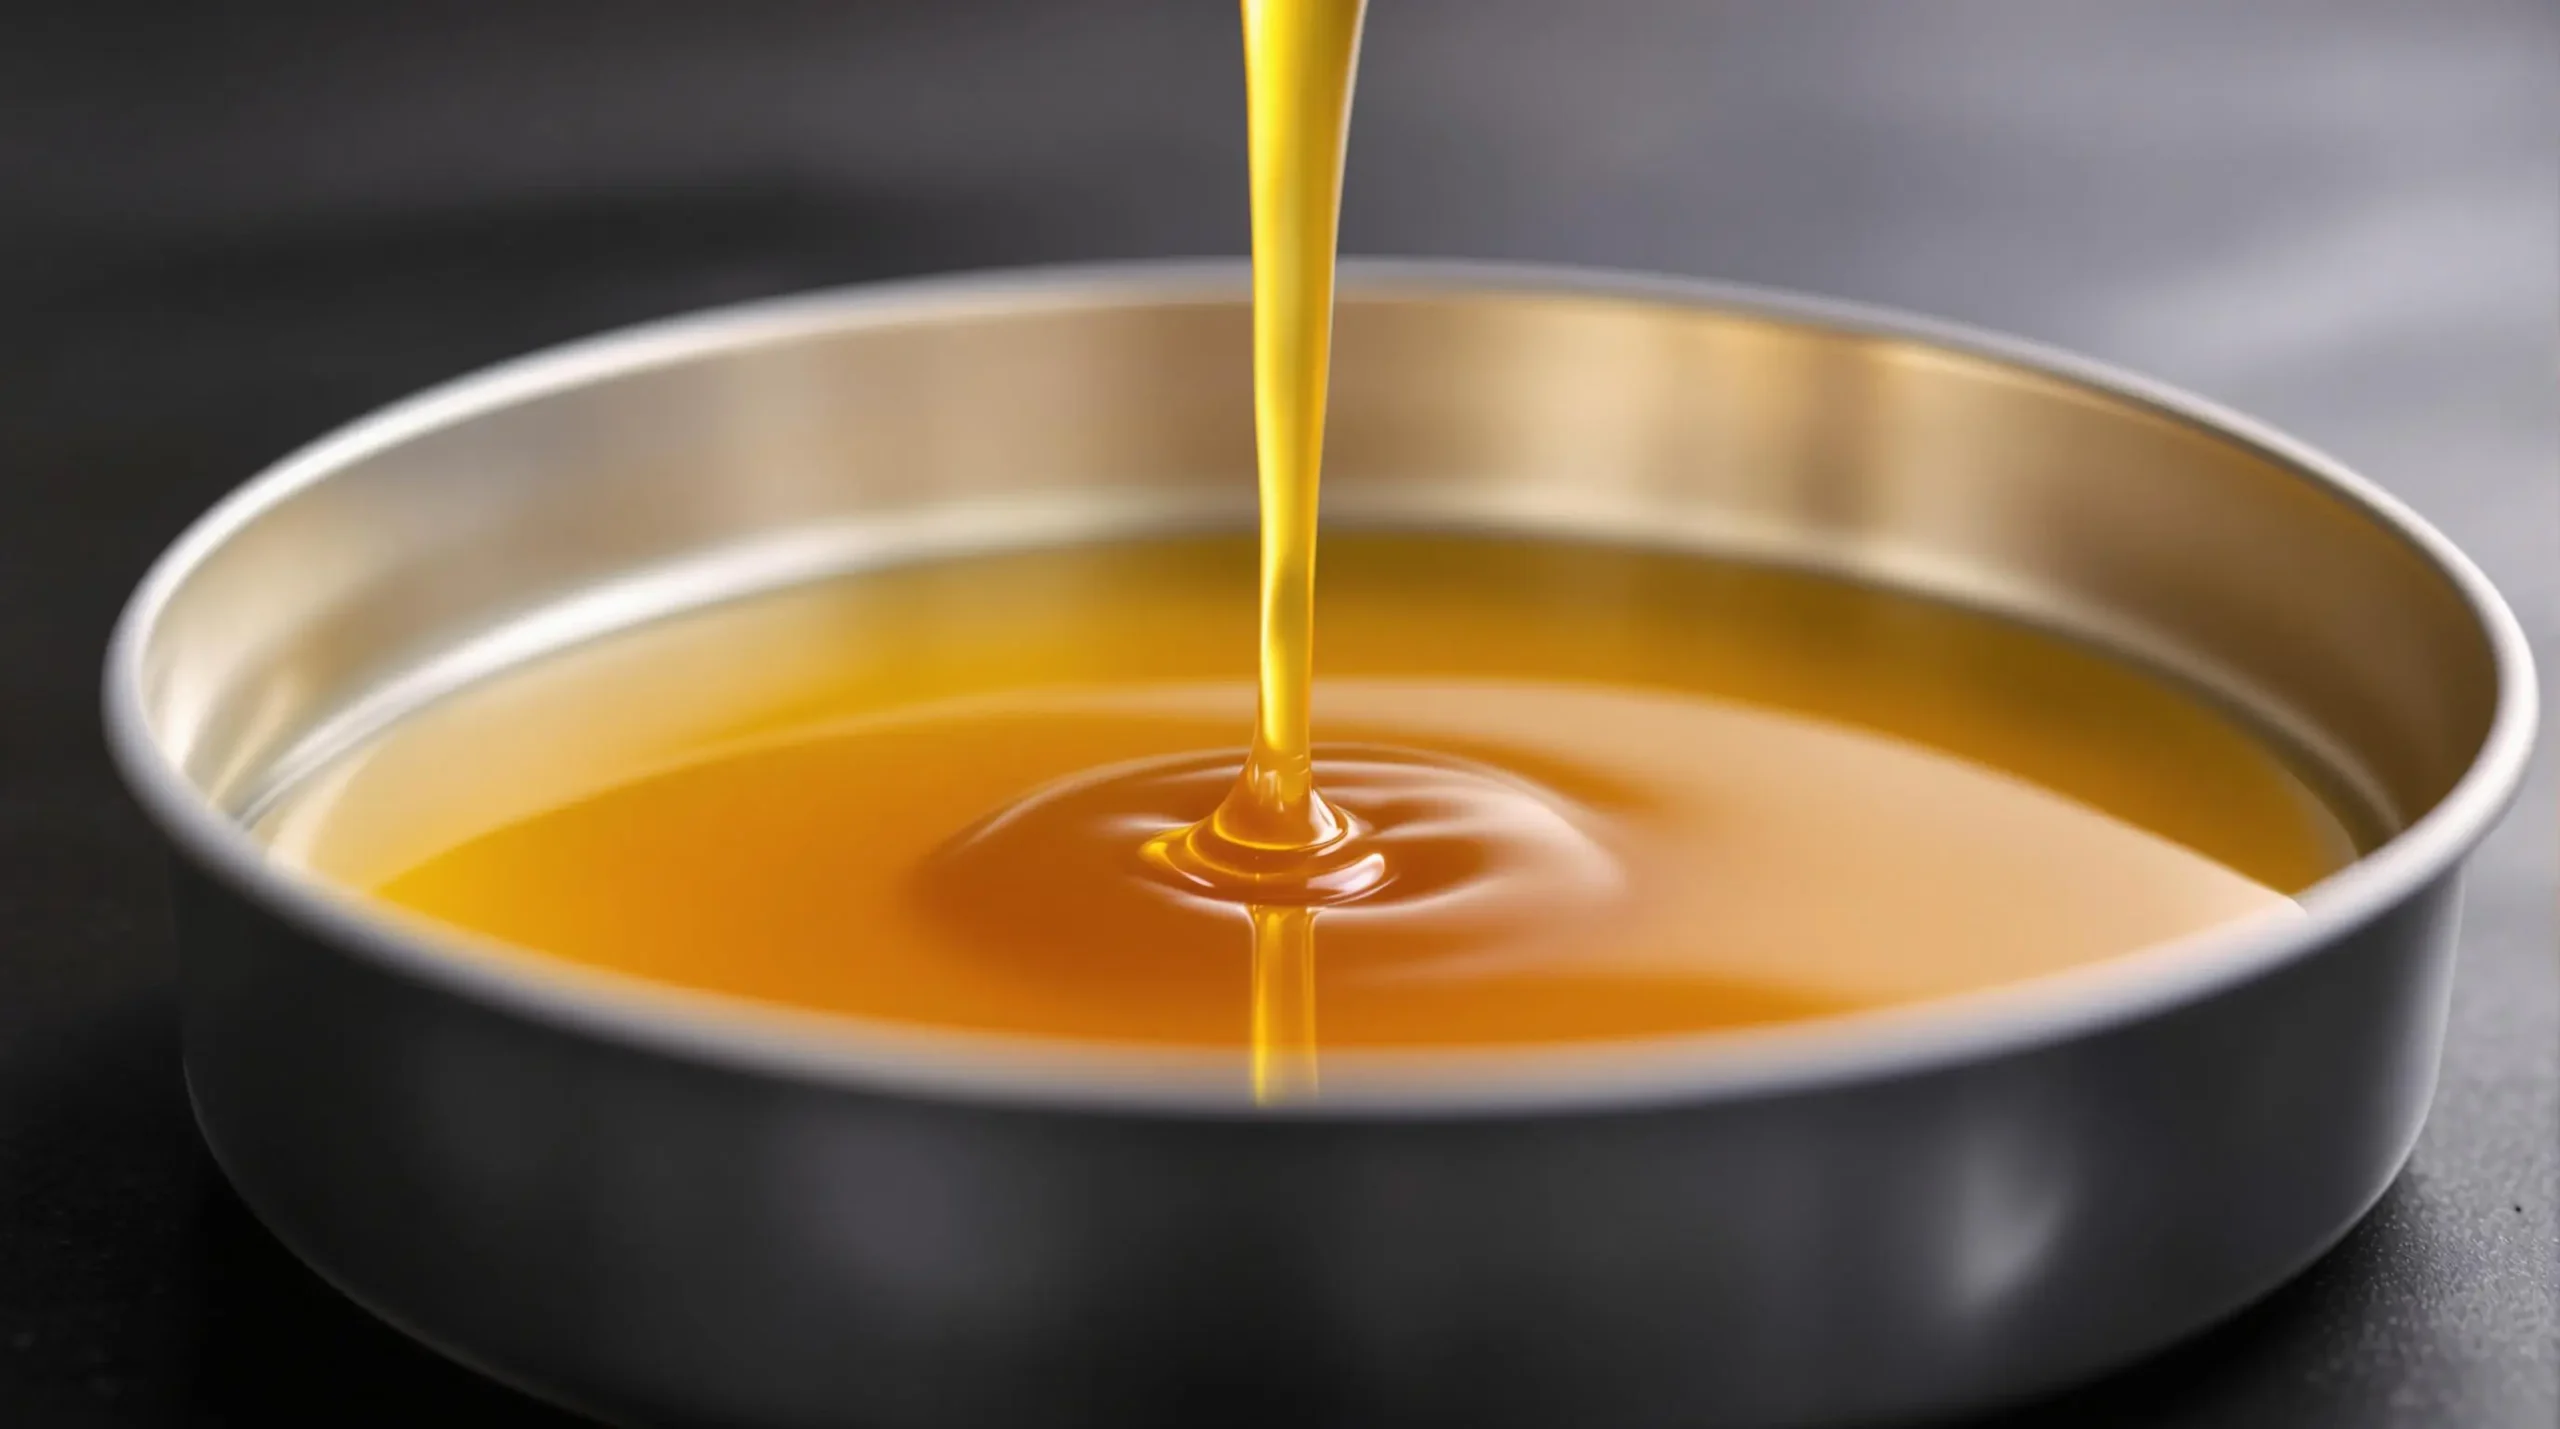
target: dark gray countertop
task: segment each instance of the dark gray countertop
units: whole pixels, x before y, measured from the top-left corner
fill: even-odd
[[[995,262],[1240,249],[1243,196],[1233,20],[1226,5],[966,3],[727,7],[567,0],[542,7],[125,4],[0,10],[0,693],[0,1424],[551,1423],[550,1417],[411,1348],[313,1284],[231,1202],[195,1146],[176,1072],[173,984],[154,843],[111,782],[94,731],[94,669],[113,607],[154,549],[217,494],[299,439],[424,382],[581,331],[701,304],[827,282]],[[2383,482],[2471,550],[2518,606],[2545,659],[2560,658],[2560,14],[2534,0],[2158,0],[2138,6],[2027,0],[1381,0],[1372,22],[1345,230],[1352,250],[1533,258],[1710,274],[1905,306],[2067,345],[2156,374],[2291,428]],[[2560,797],[2547,756],[2518,809],[2479,854],[2437,1107],[2408,1172],[2365,1226],[2292,1287],[2186,1349],[2005,1423],[2236,1426],[2550,1425],[2560,1413],[2560,958],[2554,924]]]

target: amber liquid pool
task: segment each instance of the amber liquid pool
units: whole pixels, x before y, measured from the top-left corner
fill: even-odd
[[[1256,565],[1249,536],[1211,536],[1049,549],[877,570],[707,609],[574,648],[441,701],[316,778],[263,822],[279,856],[424,916],[527,951],[692,989],[902,1024],[1115,1043],[1266,1050],[1283,1030],[1316,1049],[1531,1044],[1707,1032],[1937,998],[2092,962],[2240,918],[2290,916],[2291,895],[2353,857],[2346,827],[2268,743],[2206,700],[2086,648],[1991,617],[1830,579],[1667,552],[1530,539],[1344,531],[1327,535],[1314,775],[1375,861],[1338,900],[1317,886],[1251,906],[1149,863],[1155,839],[1210,816],[1231,788],[1255,710]],[[1257,986],[1256,918],[1267,984],[1274,938],[1291,938],[1288,989]]]

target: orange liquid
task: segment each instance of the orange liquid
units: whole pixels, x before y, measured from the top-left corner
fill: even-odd
[[[1602,545],[1349,531],[1328,536],[1316,775],[1395,876],[1367,896],[1261,905],[1189,889],[1145,860],[1149,839],[1211,814],[1230,785],[1254,702],[1258,591],[1246,536],[1071,547],[882,570],[719,607],[578,648],[445,700],[317,779],[265,823],[278,855],[429,917],[550,956],[711,992],[901,1023],[1056,1038],[1230,1049],[1267,1090],[1301,1087],[1316,1049],[1527,1044],[1687,1033],[1815,1017],[1954,994],[2089,962],[2241,917],[2290,915],[2289,895],[2353,856],[2348,829],[2281,758],[2216,708],[2089,650],[1983,616],[1805,575]]]
[[[1831,1014],[2008,982],[2261,913],[2350,856],[2343,828],[2278,759],[2212,711],[2080,650],[1983,619],[1811,579],[1641,552],[1477,539],[1336,536],[1321,600],[1314,565],[1341,172],[1362,0],[1243,0],[1252,165],[1259,581],[1237,542],[1198,540],[1064,550],[878,573],[700,614],[542,663],[405,724],[267,821],[278,852],[418,912],[543,953],[707,991],[903,1023],[1040,1037],[1235,1048],[1258,1098],[1311,1094],[1320,1048],[1511,1044],[1674,1034]],[[1311,718],[1319,605],[1330,671],[1322,745]]]

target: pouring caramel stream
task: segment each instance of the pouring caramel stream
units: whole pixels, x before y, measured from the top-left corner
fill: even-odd
[[[1272,882],[1294,883],[1331,867],[1355,830],[1316,786],[1310,713],[1318,504],[1326,408],[1342,171],[1365,0],[1241,0],[1249,113],[1256,437],[1260,511],[1258,694],[1251,745],[1235,786],[1208,818],[1153,848],[1182,872],[1256,900]],[[1314,910],[1301,899],[1248,903],[1252,940],[1252,1081],[1259,1100],[1312,1091],[1315,1085]]]
[[[1314,785],[1310,713],[1319,486],[1326,410],[1342,167],[1365,0],[1243,0],[1251,168],[1255,413],[1260,505],[1259,690],[1252,745],[1235,789],[1212,816],[1205,832],[1243,851],[1312,851],[1344,836],[1343,822]]]

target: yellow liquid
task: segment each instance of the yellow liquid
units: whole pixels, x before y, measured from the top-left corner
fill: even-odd
[[[1208,816],[1229,786],[1255,700],[1253,545],[1240,534],[1067,548],[883,570],[707,610],[556,655],[425,710],[303,790],[265,823],[278,856],[427,916],[549,956],[707,992],[912,1025],[1089,1041],[1230,1049],[1265,1089],[1305,1085],[1279,1049],[1504,1046],[1678,1034],[1819,1017],[1963,993],[2103,959],[2237,918],[2291,916],[2289,897],[2353,856],[2348,829],[2281,758],[2216,708],[2091,651],[1991,618],[1805,575],[1624,548],[1533,540],[1338,531],[1328,535],[1316,774],[1401,876],[1375,895],[1309,910],[1184,895],[1141,865],[1149,834]]]
[[[1248,96],[1253,229],[1255,411],[1260,500],[1259,696],[1251,746],[1235,792],[1214,815],[1215,832],[1250,848],[1297,849],[1323,843],[1341,832],[1312,782],[1310,717],[1318,498],[1328,379],[1339,198],[1352,88],[1365,0],[1243,0]]]
[[[1504,1045],[1675,1034],[1833,1014],[2004,983],[2292,905],[2286,897],[2351,855],[2344,829],[2281,763],[2213,711],[2079,650],[1983,619],[1811,579],[1648,553],[1480,539],[1336,536],[1323,598],[1314,579],[1338,204],[1362,0],[1243,0],[1252,180],[1259,583],[1233,540],[1076,549],[878,573],[702,614],[546,662],[410,722],[267,821],[279,853],[423,914],[552,955],[706,991],[909,1024],[1053,1038],[1236,1048],[1258,1098],[1313,1092],[1318,1048]],[[1320,604],[1327,638],[1326,734],[1313,742],[1313,635]]]
[[[1316,546],[1342,167],[1365,0],[1242,0],[1251,184],[1256,439],[1260,505],[1258,692],[1251,742],[1232,788],[1214,811],[1148,837],[1144,862],[1184,893],[1243,904],[1253,933],[1252,1033],[1255,1093],[1265,1099],[1308,1092],[1314,1087],[1313,904],[1375,894],[1401,872],[1317,787],[1310,721]],[[1104,810],[1140,792],[1123,787],[1098,792]],[[1035,842],[1010,856],[1038,858],[1046,852]],[[1043,836],[1074,838],[1083,830],[1061,827]]]

